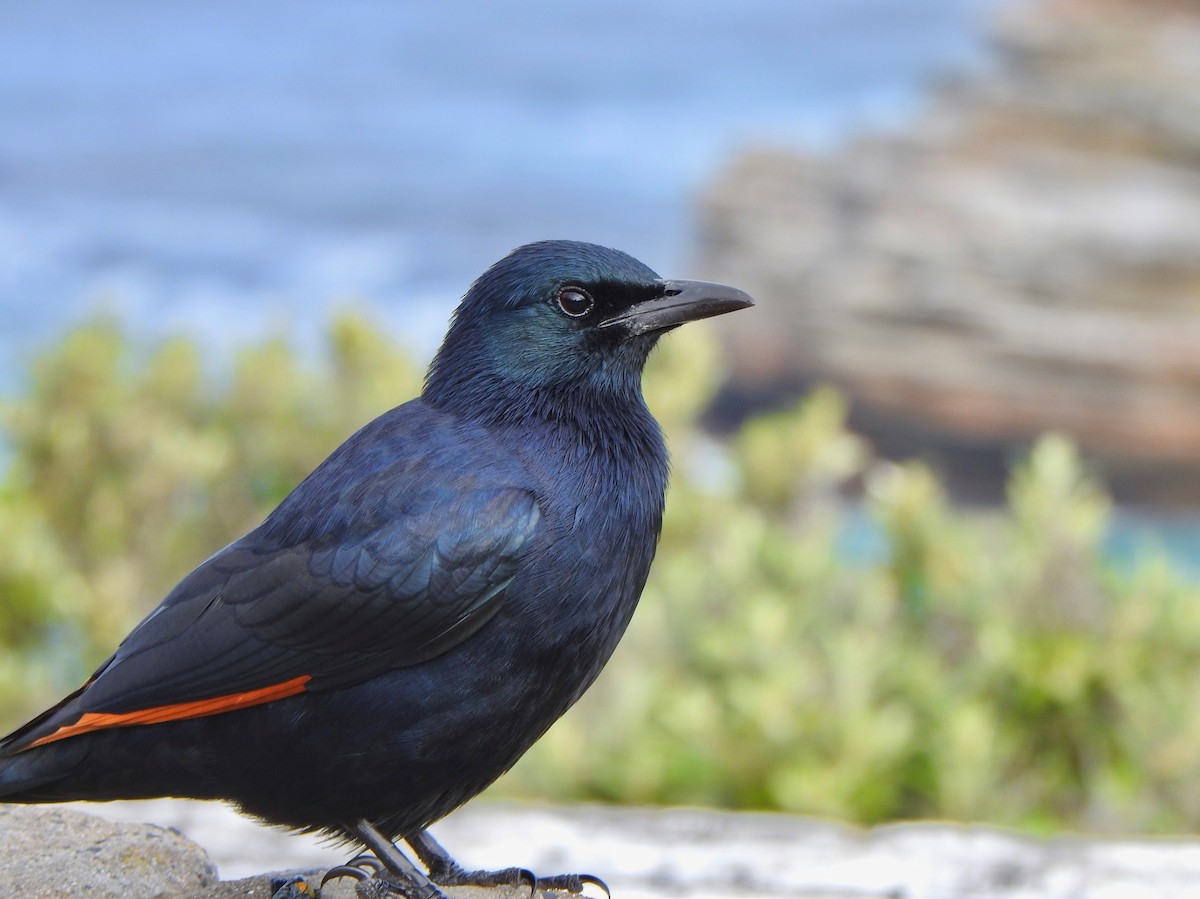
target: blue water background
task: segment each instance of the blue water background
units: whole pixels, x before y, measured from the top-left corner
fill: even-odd
[[[580,4],[537,0],[525,3],[268,0],[202,4],[172,0],[5,0],[0,9],[0,377],[10,379],[29,348],[97,308],[118,312],[142,330],[190,332],[220,347],[284,325],[304,336],[340,298],[359,297],[423,352],[433,347],[455,302],[474,275],[518,243],[555,236],[593,240],[627,249],[667,274],[686,275],[693,196],[736,148],[755,142],[824,145],[857,131],[901,122],[912,114],[929,79],[985,60],[980,0],[746,0],[734,4],[675,0]]]

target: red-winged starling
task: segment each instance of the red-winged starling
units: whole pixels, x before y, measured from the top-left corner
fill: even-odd
[[[746,293],[715,283],[665,280],[628,254],[586,243],[549,240],[521,247],[487,270],[466,292],[428,373],[423,393],[363,427],[314,470],[258,527],[198,565],[131,633],[80,689],[0,742],[0,801],[24,803],[171,796],[229,800],[246,813],[287,828],[326,832],[364,845],[371,852],[330,873],[368,878],[381,893],[430,899],[452,884],[512,882],[576,892],[594,877],[569,875],[537,879],[523,871],[465,872],[424,830],[499,778],[579,697],[607,662],[632,615],[648,574],[660,531],[668,466],[663,436],[641,397],[641,369],[661,334],[681,324],[753,305]],[[424,872],[394,846],[405,840],[424,864]]]

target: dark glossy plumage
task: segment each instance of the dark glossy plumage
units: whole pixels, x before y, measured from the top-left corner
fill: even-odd
[[[668,460],[661,435],[640,394],[641,367],[663,329],[750,303],[728,288],[663,280],[626,254],[587,244],[550,241],[521,248],[483,274],[462,301],[420,396],[365,426],[321,464],[259,527],[201,564],[135,629],[83,689],[0,742],[0,801],[28,802],[170,795],[228,799],[270,822],[346,835],[348,824],[363,818],[391,837],[409,837],[480,791],[508,768],[574,702],[599,673],[627,625],[647,576],[661,524]]]

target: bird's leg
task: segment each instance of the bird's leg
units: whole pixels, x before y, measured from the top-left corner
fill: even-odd
[[[394,844],[363,818],[348,829],[370,850],[371,854],[358,856],[348,863],[329,870],[322,880],[322,886],[330,880],[348,876],[361,881],[357,893],[364,895],[363,886],[371,885],[366,894],[379,897],[397,895],[410,899],[445,899],[444,895]]]
[[[496,871],[468,871],[460,866],[426,829],[405,839],[429,872],[430,879],[440,887],[466,885],[487,887],[501,885],[528,886],[532,894],[539,891],[563,891],[574,894],[582,894],[588,885],[597,886],[607,897],[611,897],[611,892],[603,881],[591,875],[558,875],[547,877],[536,877],[529,869],[509,868]]]
[[[440,883],[447,879],[459,878],[469,873],[454,860],[440,843],[426,830],[421,830],[415,836],[405,839],[412,848],[421,862],[425,865],[431,879]]]
[[[530,870],[515,867],[496,871],[468,871],[458,864],[432,835],[425,829],[405,839],[428,870],[430,879],[440,886],[474,885],[481,886],[510,885],[527,887],[531,893],[535,890],[537,878]]]

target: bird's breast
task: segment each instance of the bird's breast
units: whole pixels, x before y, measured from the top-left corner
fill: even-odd
[[[532,466],[537,472],[543,517],[537,538],[531,541],[504,605],[512,617],[503,624],[519,630],[523,665],[536,669],[536,677],[562,685],[567,706],[591,684],[611,655],[629,623],[649,573],[661,527],[666,471],[654,454],[622,454],[615,457],[598,449],[539,457]]]

